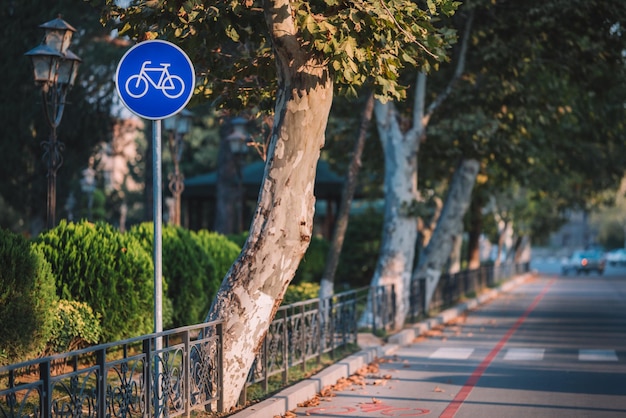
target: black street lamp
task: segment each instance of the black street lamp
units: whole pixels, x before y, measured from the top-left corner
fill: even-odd
[[[180,167],[180,163],[184,147],[183,139],[185,135],[189,133],[193,116],[192,112],[183,109],[182,111],[170,117],[163,120],[164,129],[168,134],[168,144],[174,167],[174,172],[169,174],[169,188],[174,198],[174,207],[170,216],[169,223],[176,226],[181,226],[181,195],[184,189],[184,176],[181,172]]]
[[[57,140],[56,130],[60,123],[63,113],[67,92],[74,84],[81,59],[68,49],[73,34],[76,30],[60,17],[38,26],[46,31],[41,44],[27,52],[26,55],[31,57],[33,65],[35,82],[41,89],[45,116],[50,129],[50,135],[48,140],[42,142],[44,150],[43,159],[46,163],[48,184],[47,195],[47,229],[55,227],[56,191],[56,174],[63,162],[62,153],[64,149],[64,144]]]

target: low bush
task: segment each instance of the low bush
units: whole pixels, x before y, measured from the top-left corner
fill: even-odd
[[[46,347],[46,354],[52,354],[73,351],[97,343],[100,339],[102,331],[100,324],[100,319],[86,303],[76,301],[60,300],[57,306],[56,313],[50,339],[49,340]]]
[[[41,250],[33,247],[29,241],[20,235],[0,229],[0,364],[8,364],[24,360],[30,357],[36,357],[43,349],[51,334],[54,324],[54,316],[57,299],[55,287],[55,281],[50,264],[46,260]]]
[[[35,241],[51,265],[57,281],[57,293],[61,299],[83,302],[90,306],[101,319],[102,333],[102,341],[109,342],[150,333],[153,329],[154,272],[151,254],[131,235],[121,233],[108,224],[83,221],[76,223],[61,221],[58,226],[41,234]]]
[[[168,281],[167,294],[173,305],[173,327],[196,324],[204,320],[208,311],[213,298],[224,276],[239,253],[239,248],[224,236],[206,231],[192,232],[180,227],[164,226],[162,231],[163,275]],[[154,231],[152,223],[144,223],[133,227],[127,232],[139,239],[145,248],[152,248]]]
[[[293,280],[294,285],[305,282],[315,282],[319,283],[324,273],[329,247],[328,241],[322,238],[317,237],[313,237],[305,254],[299,265]]]
[[[212,258],[215,269],[215,273],[209,286],[214,289],[213,296],[219,287],[222,280],[228,272],[230,268],[241,252],[241,246],[227,237],[221,234],[205,230],[201,230],[191,234],[195,239],[208,257]]]
[[[282,304],[285,305],[317,298],[319,294],[320,285],[317,283],[304,282],[299,284],[291,284],[288,286],[283,299]]]

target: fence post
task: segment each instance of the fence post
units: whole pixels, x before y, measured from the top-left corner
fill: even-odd
[[[318,336],[319,340],[319,346],[317,360],[317,365],[321,364],[322,354],[325,348],[325,336],[326,334],[325,329],[326,325],[325,306],[325,302],[324,298],[320,298],[318,305],[318,328],[319,332]]]
[[[395,284],[391,284],[391,310],[393,329],[397,329],[399,326],[400,328],[405,324],[396,324],[397,304],[397,296],[395,290]]]
[[[287,385],[288,381],[289,361],[289,342],[288,323],[288,317],[287,312],[283,312],[283,362],[284,366],[283,375],[283,384]]]
[[[217,347],[218,351],[218,357],[217,361],[218,365],[218,376],[217,380],[218,390],[217,396],[218,394],[217,408],[218,412],[224,412],[224,387],[223,364],[223,354],[224,350],[223,335],[223,324],[224,323],[220,322],[215,325],[218,339]],[[246,392],[246,386],[244,385],[243,391]]]
[[[183,334],[184,336],[184,354],[182,364],[183,369],[182,372],[183,373],[184,395],[185,402],[184,403],[184,410],[185,416],[190,417],[191,385],[191,375],[190,377],[191,366],[190,355],[191,357],[190,346],[190,335],[189,330],[185,330]]]
[[[372,332],[375,336],[376,334],[377,329],[376,325],[378,313],[377,310],[377,299],[378,287],[374,286],[370,287],[371,292],[370,293],[372,296],[370,300],[371,300],[372,306]]]
[[[419,301],[420,305],[419,309],[424,316],[425,317],[427,316],[426,307],[426,279],[424,278],[419,278]]]
[[[97,380],[97,387],[96,391],[97,397],[97,412],[98,416],[105,417],[107,408],[106,401],[107,378],[106,369],[106,351],[104,348],[97,351],[96,358],[99,372],[99,376]]]
[[[42,392],[41,396],[42,410],[42,415],[44,418],[48,418],[51,416],[52,396],[52,392],[50,370],[51,366],[49,360],[48,360],[41,363],[39,368],[40,378],[42,381]]]
[[[145,383],[144,392],[145,404],[144,417],[148,418],[152,416],[151,412],[151,406],[153,405],[153,401],[152,390],[154,386],[152,382],[152,375],[151,371],[152,367],[152,348],[151,339],[152,338],[148,337],[143,340],[143,352],[145,359],[143,374],[143,378]]]
[[[334,306],[334,302],[335,298],[334,296],[328,299],[328,307],[329,329],[329,334],[331,351],[331,357],[334,361],[335,357],[335,323]]]
[[[301,322],[302,330],[300,333],[301,335],[300,341],[301,339],[300,345],[302,357],[302,370],[304,374],[306,371],[306,345],[307,331],[305,313],[305,307],[304,303],[300,305]]]
[[[354,291],[353,290],[351,304],[352,302],[352,311],[353,315],[352,319],[353,331],[353,341],[356,345],[358,342],[358,325],[357,304],[357,300],[358,296],[356,291]]]

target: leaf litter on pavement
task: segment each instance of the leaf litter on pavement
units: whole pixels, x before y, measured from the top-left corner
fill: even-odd
[[[299,407],[315,407],[320,406],[324,401],[329,401],[336,396],[336,392],[353,391],[363,388],[367,385],[378,386],[385,386],[393,377],[389,374],[385,374],[381,375],[379,364],[383,363],[392,362],[393,360],[383,358],[379,358],[360,368],[352,375],[344,378],[340,378],[335,384],[324,387],[321,392],[310,399],[297,405]],[[298,416],[292,411],[287,411],[285,415],[281,416],[276,416],[273,418],[294,418]],[[376,404],[382,402],[376,398],[372,397],[371,402],[367,403]]]

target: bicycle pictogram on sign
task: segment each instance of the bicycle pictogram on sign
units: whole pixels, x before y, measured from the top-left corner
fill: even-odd
[[[195,84],[195,75],[192,63],[186,54],[177,46],[166,41],[159,40],[143,41],[134,46],[127,52],[119,63],[116,75],[116,85],[119,97],[127,108],[139,116],[149,119],[164,119],[182,110],[191,98]]]
[[[168,68],[172,64],[166,63],[162,63],[156,67],[148,67],[152,61],[145,61],[142,66],[139,74],[136,74],[128,78],[125,88],[127,93],[134,98],[140,98],[146,95],[150,86],[161,91],[166,97],[173,99],[180,97],[183,93],[186,85],[180,76],[170,74]],[[157,73],[157,82],[154,81],[154,76],[149,75],[152,73]]]

